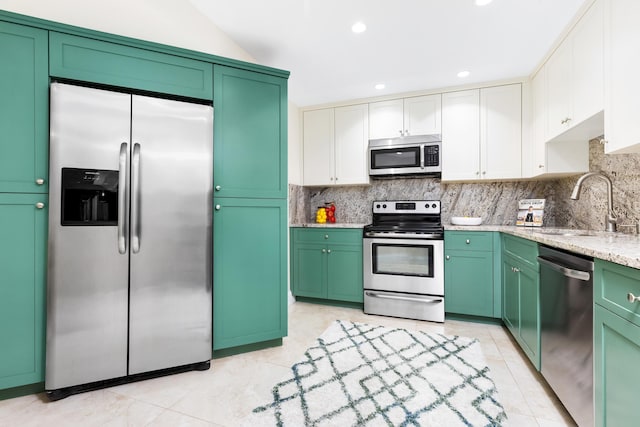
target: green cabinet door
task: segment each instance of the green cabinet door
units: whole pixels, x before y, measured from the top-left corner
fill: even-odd
[[[48,80],[47,31],[8,23],[0,21],[0,193],[46,193],[48,189]]]
[[[31,194],[0,194],[0,389],[8,388],[40,382],[44,381],[45,302],[47,221],[47,195]]]
[[[537,370],[540,370],[540,339],[539,276],[538,271],[532,267],[530,262],[503,252],[502,272],[503,278],[503,321],[520,346]]]
[[[503,289],[503,320],[506,325],[514,336],[518,335],[519,331],[520,315],[520,301],[519,278],[517,273],[514,269],[517,262],[513,257],[503,254],[502,267]]]
[[[520,293],[520,344],[524,351],[537,369],[539,370],[540,366],[540,326],[539,297],[539,285],[538,272],[534,270],[526,265],[519,265],[518,270]]]
[[[595,425],[601,427],[608,426],[613,427],[634,426],[638,425],[638,416],[636,412],[640,382],[640,371],[637,367],[640,357],[640,326],[634,324],[605,309],[599,305],[595,303],[594,316],[594,361],[595,375],[594,379],[595,407]]]
[[[292,267],[292,274],[293,294],[299,296],[317,298],[324,298],[326,294],[326,283],[327,279],[326,266],[327,261],[326,252],[326,245],[308,244],[301,243],[296,245],[293,249],[295,252],[291,260],[296,263]]]
[[[445,312],[488,317],[493,317],[494,305],[493,260],[493,253],[481,251],[446,250],[445,263]]]
[[[217,197],[286,198],[288,193],[287,172],[287,83],[286,79],[228,67],[215,65],[214,70],[214,154],[214,183]]]
[[[361,303],[363,302],[363,279],[362,256],[362,245],[352,246],[347,245],[343,246],[332,245],[327,251],[327,298],[332,300],[347,301]]]
[[[213,268],[214,285],[213,296],[213,341],[215,350],[282,338],[287,332],[287,229],[286,200],[217,198],[215,202],[213,218],[214,239]]]

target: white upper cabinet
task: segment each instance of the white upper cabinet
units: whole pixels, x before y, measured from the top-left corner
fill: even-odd
[[[568,135],[568,139],[597,137],[602,134],[603,128],[602,117],[597,115],[604,109],[603,92],[603,18],[602,1],[599,0],[592,4],[544,66],[546,70],[546,84],[547,122],[546,139],[552,139],[572,128],[577,130]]]
[[[334,184],[339,185],[369,184],[367,155],[368,141],[368,105],[365,104],[335,108],[335,177]]]
[[[351,106],[307,111],[303,112],[303,184],[307,186],[326,186],[364,184],[369,184],[368,168],[366,155],[368,140],[368,104],[362,104]]]
[[[445,93],[442,99],[442,180],[456,181],[490,179],[516,179],[522,177],[522,143],[522,84],[514,84],[473,90]]]
[[[369,139],[377,139],[413,135],[441,134],[441,94],[430,95],[376,102],[369,104]]]
[[[605,66],[605,138],[607,142],[605,146],[605,153],[621,153],[640,152],[640,80],[638,73],[640,66],[640,0],[604,0],[605,40],[604,44]]]
[[[486,179],[499,179],[522,178],[522,85],[518,84],[508,85],[480,89],[480,130],[481,178]]]
[[[333,178],[335,177],[334,146],[334,108],[328,108],[319,110],[307,111],[303,113],[303,183],[308,186],[333,184]]]
[[[480,90],[475,90],[462,91],[445,93],[442,96],[442,180],[476,180],[480,178]]]
[[[527,176],[534,176],[542,174],[546,172],[546,130],[547,126],[546,121],[547,116],[545,111],[546,105],[546,69],[544,66],[534,77],[531,82],[532,117],[531,130],[531,145],[529,154],[530,158],[529,172]],[[525,161],[527,156],[522,156]]]

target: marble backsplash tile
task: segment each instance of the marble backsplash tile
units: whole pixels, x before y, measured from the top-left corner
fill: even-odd
[[[443,223],[449,223],[451,216],[482,216],[484,224],[505,225],[514,225],[518,200],[528,198],[546,198],[544,226],[603,230],[606,211],[606,188],[603,181],[591,178],[584,183],[580,200],[570,200],[570,195],[579,175],[564,178],[528,181],[512,181],[477,183],[444,183],[434,178],[415,178],[409,179],[375,180],[368,186],[338,187],[305,187],[290,185],[290,223],[313,222],[317,207],[331,201],[336,202],[338,222],[357,223],[371,223],[371,205],[374,200],[393,200],[438,199],[442,201]],[[623,225],[640,220],[640,154],[606,155],[597,138],[590,142],[590,170],[603,172],[612,179],[614,194],[614,211]],[[631,227],[620,231],[632,232]]]

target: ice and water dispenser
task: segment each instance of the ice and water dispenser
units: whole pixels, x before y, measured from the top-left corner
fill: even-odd
[[[62,200],[61,225],[66,226],[117,226],[118,204],[118,170],[79,169],[73,168],[62,168]]]

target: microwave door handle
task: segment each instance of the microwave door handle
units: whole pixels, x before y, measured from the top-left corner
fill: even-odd
[[[420,168],[423,169],[425,168],[425,160],[424,155],[425,149],[425,145],[420,145]]]

